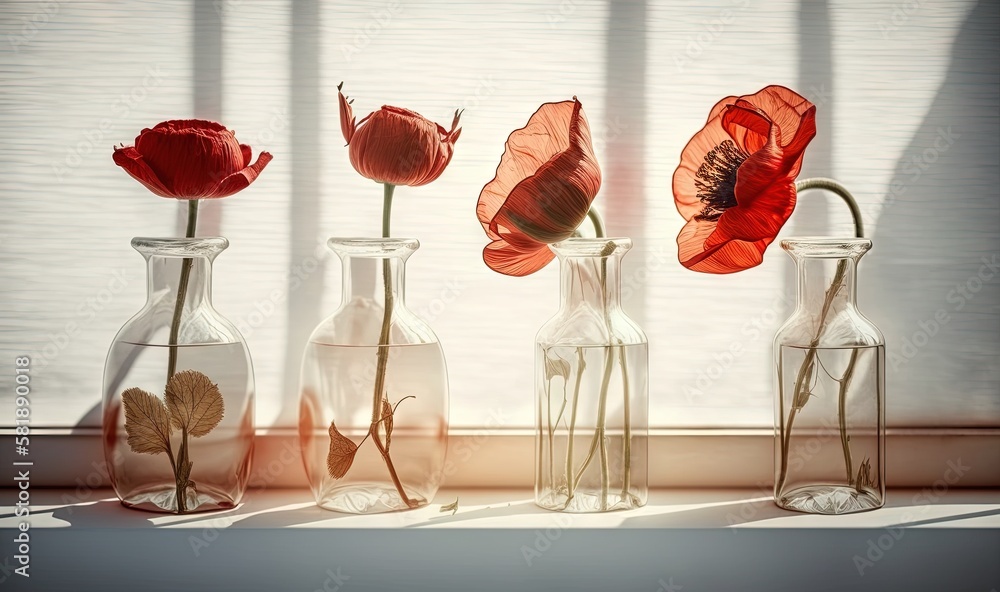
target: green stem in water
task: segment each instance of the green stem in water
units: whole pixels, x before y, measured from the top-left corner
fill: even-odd
[[[624,346],[619,346],[619,362],[621,367],[623,388],[623,420],[624,424],[623,445],[623,466],[624,470],[622,492],[621,497],[622,501],[630,500],[631,450],[630,400],[630,393],[627,360],[627,353]]]
[[[839,381],[838,406],[839,426],[842,446],[845,459],[845,465],[848,485],[853,485],[853,466],[846,421],[846,406],[847,392],[851,382],[859,353],[859,348],[853,348],[851,354],[850,360],[843,376]]]
[[[847,271],[847,261],[840,261],[830,287],[826,293],[816,333],[810,344],[796,378],[787,422],[780,431],[782,452],[780,473],[775,486],[775,493],[779,496],[786,480],[789,462],[791,431],[799,409],[808,401],[807,381],[814,371],[818,355],[817,348],[826,325],[826,320],[834,299],[842,287]],[[864,228],[860,208],[850,192],[839,182],[826,178],[813,178],[797,182],[795,188],[797,193],[813,189],[823,189],[834,193],[843,199],[851,212],[857,238],[864,238]],[[856,349],[852,354],[851,361],[840,382],[838,406],[839,423],[847,470],[849,485],[851,483],[853,471],[848,437],[846,431],[846,400],[848,387],[852,379],[857,353]],[[784,392],[779,394],[784,401]]]
[[[567,491],[566,508],[575,495],[576,484],[578,480],[574,480],[573,475],[573,470],[575,433],[580,393],[582,380],[586,365],[585,357],[583,348],[577,348],[578,362],[572,403],[566,455],[566,481]]]
[[[545,388],[546,416],[548,420],[548,456],[549,482],[554,488],[556,482],[555,477],[554,446],[555,430],[559,425],[565,412],[567,406],[568,400],[566,392],[569,386],[569,375],[563,378],[563,397],[558,414],[553,422],[552,411],[552,399],[551,378],[547,378],[545,382]],[[542,463],[538,463],[538,483],[542,483]],[[579,380],[580,372],[578,371],[577,389],[579,389]],[[548,353],[543,349],[542,355],[547,357]],[[541,425],[539,421],[539,430],[541,430]],[[579,361],[583,362],[582,355]]]
[[[385,397],[384,391],[388,357],[388,348],[393,306],[393,299],[391,279],[391,261],[385,257],[382,262],[383,268],[384,294],[384,313],[377,351],[377,365],[374,390],[372,419],[369,434],[384,460],[393,483],[403,503],[412,508],[418,504],[409,498],[404,489],[393,464],[388,450],[385,446],[378,432],[379,425],[382,420],[382,402]],[[384,195],[382,229],[382,238],[389,238],[392,197],[395,186],[387,183],[384,186]]]
[[[183,258],[182,267],[170,330],[168,344],[168,363],[167,382],[176,373],[179,331],[193,264],[193,258]],[[187,483],[182,483],[179,472],[187,457],[187,434],[185,430],[176,463],[173,457],[172,451],[168,449],[168,455],[175,478],[175,494],[177,505],[177,513],[181,514],[187,512],[185,491]],[[191,198],[188,202],[188,214],[185,238],[195,238],[197,225],[199,200]]]
[[[601,470],[601,494],[600,507],[602,511],[606,511],[608,507],[609,479],[609,464],[606,434],[606,421],[607,401],[611,375],[613,371],[614,357],[611,346],[607,346],[605,354],[606,359],[598,407],[597,428],[596,436],[599,442]]]
[[[609,344],[605,352],[606,360],[598,407],[597,430],[595,435],[599,440],[601,467],[601,497],[600,506],[602,511],[606,511],[608,507],[609,485],[610,481],[606,429],[607,420],[606,415],[608,394],[614,362],[614,358],[610,344],[614,341],[608,307],[607,294],[607,258],[614,250],[614,244],[608,241],[601,253],[601,271],[600,284],[606,325],[609,332]],[[591,209],[592,216],[599,239],[604,237],[603,223],[595,210]],[[623,470],[628,471],[627,465]]]
[[[614,358],[610,341],[615,340],[609,332],[609,343],[606,347],[606,360],[598,406],[597,424],[588,453],[571,485],[571,491],[575,490],[594,457],[595,452],[599,450],[601,462],[601,482],[602,486],[601,509],[606,511],[608,503],[608,492],[610,480],[607,452],[606,429],[606,417],[607,401],[611,377],[613,372]],[[615,249],[614,243],[609,241],[605,246],[600,255],[601,261],[601,278],[600,282],[602,298],[607,298],[607,258]],[[604,310],[606,324],[610,332],[611,326],[609,312],[605,301]],[[624,470],[626,474],[622,481],[629,482],[630,463],[626,463]],[[628,397],[628,387],[626,383],[623,390]],[[623,368],[623,379],[627,380],[627,373]]]
[[[566,507],[574,497],[576,488],[582,476],[582,472],[588,466],[596,448],[596,435],[579,475],[574,479],[573,463],[574,457],[575,431],[580,390],[585,364],[584,351],[581,347],[578,351],[578,363],[577,376],[571,408],[571,418],[569,427],[566,460],[566,476],[567,496]],[[591,208],[587,214],[594,227],[595,235],[599,238],[605,237],[605,226],[600,215],[595,209]]]

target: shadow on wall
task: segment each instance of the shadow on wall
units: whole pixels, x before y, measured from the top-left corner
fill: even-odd
[[[1000,138],[998,36],[1000,4],[981,0],[970,12],[955,39],[947,75],[928,112],[899,161],[878,216],[873,249],[860,267],[863,308],[886,334],[887,352],[888,421],[894,426],[940,426],[940,417],[953,418],[959,408],[965,425],[1000,425],[1000,172]]]

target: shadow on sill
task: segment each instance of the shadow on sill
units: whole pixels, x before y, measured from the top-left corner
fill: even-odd
[[[451,525],[478,528],[505,528],[572,527],[654,529],[710,529],[733,528],[771,521],[762,527],[863,528],[914,527],[962,522],[961,527],[970,526],[969,520],[990,520],[1000,515],[1000,490],[952,490],[931,499],[918,490],[890,490],[885,508],[868,513],[843,516],[816,516],[783,510],[774,505],[770,497],[753,490],[653,490],[648,506],[637,510],[599,514],[565,514],[546,511],[534,505],[527,490],[484,490],[442,491],[430,506],[409,512],[363,516],[328,511],[316,506],[307,491],[295,490],[251,491],[240,506],[231,510],[190,514],[181,516],[126,509],[104,489],[96,501],[65,503],[73,495],[71,490],[48,489],[33,492],[32,499],[37,505],[32,515],[50,514],[54,525],[85,529],[186,527],[208,529],[279,529],[293,527],[350,527],[432,528]],[[457,513],[441,512],[442,506],[453,501],[457,495],[460,503]],[[0,522],[18,521],[9,505]]]

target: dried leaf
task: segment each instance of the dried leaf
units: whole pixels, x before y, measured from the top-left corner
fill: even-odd
[[[393,409],[387,398],[383,398],[382,407],[382,421],[385,433],[385,447],[387,451],[390,445],[393,426]]]
[[[564,380],[568,380],[571,370],[571,366],[568,361],[558,357],[554,359],[549,357],[547,353],[544,356],[544,369],[547,382],[551,380],[556,376],[561,376]]]
[[[121,393],[125,416],[125,429],[128,436],[127,441],[133,452],[144,454],[158,454],[169,450],[169,440],[171,428],[167,410],[162,400],[149,392],[133,387]]]
[[[224,410],[224,402],[218,387],[203,373],[193,370],[186,370],[175,374],[168,382],[165,395],[172,425],[176,428],[186,430],[188,434],[194,437],[204,436],[217,426],[223,418]]]
[[[456,513],[459,506],[459,498],[456,497],[456,500],[450,504],[442,505],[439,511],[444,512],[451,511],[452,515]]]
[[[800,371],[804,379],[800,382],[796,381],[799,388],[797,392],[793,393],[793,404],[797,409],[801,410],[813,395],[812,386],[815,384],[817,371],[815,361],[816,361],[815,354],[811,353],[807,353],[806,357],[803,362],[803,367]],[[810,352],[814,352],[816,350],[810,350]]]
[[[188,486],[190,484],[190,476],[193,463],[185,459],[180,464],[178,471],[177,480],[183,488]]]
[[[327,462],[328,470],[331,476],[336,479],[344,477],[351,466],[358,448],[350,439],[342,435],[337,429],[333,421],[329,429],[330,441],[330,445]]]
[[[866,458],[859,467],[855,485],[858,492],[862,492],[862,488],[877,488],[877,480],[873,477],[870,459]]]

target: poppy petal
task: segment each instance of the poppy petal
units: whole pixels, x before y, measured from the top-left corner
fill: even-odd
[[[227,197],[240,191],[253,183],[259,174],[272,159],[273,157],[269,152],[261,152],[258,156],[257,162],[245,168],[226,177],[210,195],[204,196],[208,198],[216,198]]]
[[[502,240],[498,240],[489,244],[484,248],[483,255],[484,262],[493,270],[503,274],[517,277],[529,275],[541,269],[554,259],[555,255],[546,244],[536,243],[536,248],[526,250],[518,248]]]
[[[252,150],[250,146],[243,144],[239,144],[242,155],[243,161],[243,167],[249,166],[252,160]]]
[[[545,103],[530,118],[525,127],[516,130],[510,134],[505,144],[505,150],[498,165],[494,179],[487,183],[481,192],[477,206],[477,216],[488,235],[494,239],[500,238],[490,229],[491,222],[517,184],[536,171],[553,156],[569,148],[569,120],[572,115],[573,102],[567,101],[559,103]]]
[[[752,154],[763,147],[767,141],[773,124],[766,115],[741,100],[735,105],[729,106],[722,113],[721,122],[722,126],[738,145],[748,154]]]
[[[736,103],[740,97],[734,96],[730,96],[722,99],[715,104],[710,111],[709,115],[706,120],[706,123],[710,122],[720,116],[727,107]]]
[[[751,242],[713,237],[716,232],[714,223],[692,221],[687,223],[678,236],[679,260],[683,266],[694,271],[718,274],[726,274],[741,271],[758,265],[762,262],[763,254],[771,240],[764,240]]]
[[[591,203],[599,188],[599,171],[589,163],[581,159],[571,151],[567,151],[545,164],[533,175],[525,179],[513,189],[491,224],[492,229],[497,223],[518,229],[536,241],[551,243],[569,238],[585,219]]]
[[[800,124],[791,140],[785,148],[785,152],[790,155],[794,155],[795,158],[788,170],[787,174],[793,177],[797,176],[800,170],[806,147],[816,135],[816,124],[815,120],[816,108],[813,106],[804,113]]]
[[[130,146],[122,148],[116,148],[113,153],[113,161],[121,167],[132,177],[141,183],[158,196],[170,198],[175,197],[158,177],[134,147]]]
[[[159,123],[151,129],[155,130],[173,132],[180,132],[189,131],[206,135],[210,135],[213,133],[225,132],[229,131],[226,127],[219,123],[211,120],[190,119],[188,120],[170,120]],[[150,131],[144,128],[143,133]]]
[[[601,184],[600,170],[593,152],[589,126],[579,101],[575,100],[544,104],[532,115],[525,127],[514,131],[509,137],[494,179],[483,188],[476,213],[490,238],[498,238],[497,225],[520,230],[536,241],[548,243],[568,238],[584,219]]]
[[[340,122],[341,130],[347,144],[349,145],[356,129],[354,116],[352,107],[346,97],[341,91],[343,83],[338,86],[338,95]]]
[[[741,101],[747,102],[757,109],[767,114],[768,118],[775,124],[780,131],[779,143],[783,146],[787,146],[803,123],[806,112],[816,108],[812,103],[792,90],[778,85],[773,85],[765,88],[757,93],[740,97]]]

